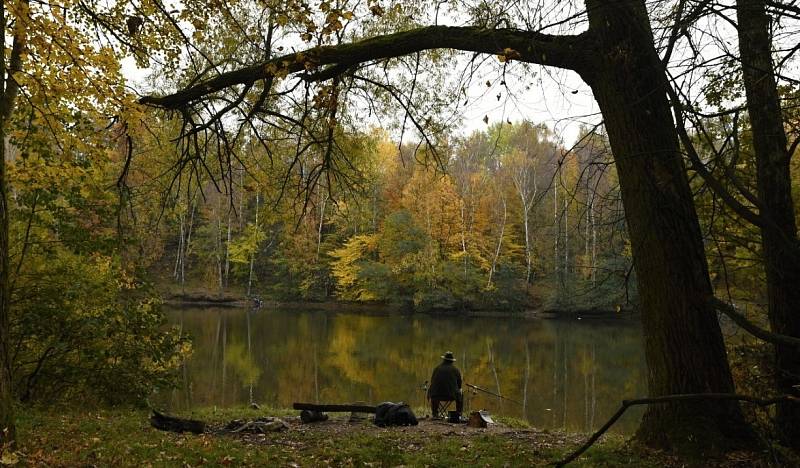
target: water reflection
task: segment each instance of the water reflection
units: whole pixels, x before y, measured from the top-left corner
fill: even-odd
[[[193,336],[195,353],[182,369],[183,385],[162,402],[175,409],[217,405],[226,406],[255,402],[287,407],[296,401],[335,403],[405,401],[416,407],[426,406],[423,386],[444,350],[452,350],[466,382],[517,400],[520,405],[481,393],[467,392],[466,409],[487,409],[493,413],[527,418],[535,427],[588,431],[602,424],[618,407],[622,398],[645,395],[645,369],[640,329],[632,324],[585,321],[528,321],[489,318],[389,317],[314,312],[220,309],[206,308],[169,311],[169,318]],[[627,434],[635,429],[641,411],[631,411],[614,428]]]

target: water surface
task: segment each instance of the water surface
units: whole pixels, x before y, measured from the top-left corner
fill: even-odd
[[[480,392],[466,391],[466,410],[486,409],[493,413],[525,418],[535,427],[584,431],[598,428],[616,411],[622,399],[646,395],[645,366],[639,325],[618,320],[612,322],[439,317],[423,315],[403,316],[371,316],[334,312],[195,308],[168,310],[169,321],[181,326],[194,338],[194,354],[182,368],[182,388],[161,397],[162,403],[173,410],[209,406],[235,406],[251,402],[288,408],[295,401],[330,403],[405,401],[415,407],[426,407],[423,385],[445,350],[453,351],[466,382],[522,402],[518,405]],[[642,410],[634,407],[615,427],[617,432],[630,433],[635,429]]]

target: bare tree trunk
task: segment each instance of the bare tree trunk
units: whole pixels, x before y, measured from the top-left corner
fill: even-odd
[[[224,291],[224,273],[223,266],[224,262],[223,257],[222,234],[221,213],[217,212],[217,221],[215,254],[217,267],[219,296],[221,296]]]
[[[378,190],[377,186],[373,188],[372,199],[372,209],[371,228],[371,232],[373,233],[377,232],[378,205]]]
[[[553,179],[553,213],[554,235],[554,271],[556,278],[558,278],[559,270],[559,249],[560,227],[561,227],[559,215],[558,198],[558,184],[559,170],[557,166]]]
[[[187,200],[187,209],[190,213],[189,217],[188,226],[186,219],[186,213],[180,213],[179,216],[180,225],[179,230],[179,241],[177,250],[175,267],[173,277],[180,283],[183,293],[185,293],[185,274],[187,253],[191,239],[194,217],[195,206],[192,200]]]
[[[584,231],[584,262],[590,263],[590,235],[591,213],[590,205],[589,182],[587,177],[586,187],[587,191],[586,196],[586,217]],[[588,273],[583,277],[590,277],[591,273],[591,265],[589,265]]]
[[[185,216],[183,213],[179,213],[179,235],[178,244],[176,252],[176,259],[174,269],[173,276],[176,281],[179,281],[180,267],[182,259],[183,246],[185,235],[184,228],[185,230]]]
[[[756,157],[758,197],[761,204],[760,214],[765,220],[761,232],[768,300],[768,315],[773,332],[800,338],[800,313],[797,308],[800,301],[800,255],[790,174],[791,155],[788,151],[780,104],[780,99],[773,70],[769,17],[764,0],[737,0],[738,31],[744,83]],[[779,394],[800,396],[800,349],[784,345],[775,345],[775,357],[777,370],[776,385]],[[784,401],[777,405],[776,424],[781,441],[795,448],[800,448],[800,402]]]
[[[247,292],[247,296],[250,297],[252,289],[253,280],[254,272],[254,262],[258,248],[256,248],[253,252],[250,259],[249,267],[249,271]],[[256,204],[254,224],[255,226],[256,232],[258,232],[259,226],[259,222],[258,215],[259,217],[260,199],[260,192],[256,192]]]
[[[0,443],[13,448],[16,441],[16,429],[14,412],[11,368],[12,364],[9,352],[10,340],[10,316],[11,272],[9,254],[10,241],[9,237],[10,209],[8,198],[9,184],[6,163],[6,143],[10,119],[16,106],[19,85],[12,74],[21,71],[24,53],[27,48],[24,22],[14,27],[13,40],[8,66],[4,57],[0,57],[0,84],[2,84],[2,95],[0,99]],[[0,22],[3,26],[3,33],[0,39],[0,50],[6,51],[6,11],[4,3],[0,10]]]
[[[529,217],[529,212],[523,203],[523,220],[525,243],[526,271],[526,285],[530,284],[531,274],[532,260],[530,240]]]
[[[240,162],[240,186],[239,209],[238,215],[239,225],[239,232],[243,232],[244,229],[245,215],[244,211],[245,207],[245,198],[244,181],[245,171],[244,164]]]
[[[522,221],[524,230],[526,265],[526,285],[530,285],[532,266],[532,250],[530,236],[530,212],[537,193],[536,176],[534,162],[529,159],[529,148],[526,146],[523,159],[515,161],[514,167],[512,167],[512,180],[520,199],[521,207]],[[531,191],[531,184],[534,186]]]
[[[197,206],[194,200],[194,194],[193,199],[189,201],[190,205],[190,215],[186,239],[183,246],[180,274],[180,280],[182,288],[182,292],[185,293],[185,275],[187,255],[191,246],[191,241],[193,230],[195,213]]]
[[[227,289],[229,284],[230,262],[230,248],[232,237],[232,211],[230,207],[228,209],[227,230],[227,234],[225,248],[224,280],[224,284]]]
[[[503,210],[503,214],[499,236],[497,245],[489,273],[487,288],[491,287],[492,283],[493,275],[495,271],[497,263],[501,250],[502,243],[504,235],[505,227],[507,219],[507,206],[506,202],[505,197],[501,195],[501,199]]]
[[[328,196],[327,191],[323,196],[321,203],[319,223],[318,226],[318,235],[316,253],[315,262],[319,261],[320,250],[322,238],[322,232],[323,228],[325,211],[326,203]]]
[[[466,228],[465,205],[466,201],[462,199],[460,208],[462,229],[461,230],[461,243],[463,258],[463,264],[464,280],[466,284],[468,277],[468,258],[466,242]]]
[[[10,278],[9,243],[9,221],[8,184],[5,159],[6,155],[6,117],[3,115],[3,120],[0,124],[0,432],[0,442],[4,444],[14,444],[16,439],[16,429],[13,408],[13,400],[10,356],[9,352],[10,330]],[[0,74],[0,80],[4,76]]]
[[[425,206],[428,241],[426,245],[426,251],[428,263],[430,264],[431,274],[427,282],[431,287],[436,276],[436,262],[431,260],[434,255],[433,249],[431,247],[434,242],[433,238],[431,206],[428,200],[425,200]]]

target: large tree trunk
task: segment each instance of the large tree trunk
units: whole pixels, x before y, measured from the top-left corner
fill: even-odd
[[[581,73],[592,89],[603,115],[618,172],[640,294],[649,392],[650,396],[706,392],[733,393],[733,384],[718,320],[708,301],[712,294],[699,224],[665,94],[664,78],[655,49],[644,2],[638,1],[608,2],[590,0],[587,7],[597,49],[592,55],[591,73]],[[703,401],[650,406],[644,415],[637,437],[648,445],[694,452],[727,448],[750,435],[737,403]]]
[[[9,252],[9,223],[8,184],[5,160],[6,118],[0,124],[0,444],[13,443],[15,439],[15,428],[12,401],[11,375],[10,371],[11,366],[9,350],[10,332],[10,275]]]
[[[11,357],[9,352],[10,332],[10,292],[9,230],[10,213],[8,199],[8,183],[6,161],[6,135],[18,92],[19,86],[11,75],[21,69],[22,60],[26,37],[24,28],[18,26],[14,32],[12,51],[8,67],[5,57],[0,58],[0,84],[2,84],[2,95],[0,99],[0,445],[14,445],[16,438],[15,421],[13,409],[13,401],[11,367]],[[4,4],[0,9],[0,23],[3,27],[3,36],[0,40],[0,50],[6,51],[6,26],[8,20]]]
[[[744,81],[756,159],[758,196],[761,203],[761,215],[766,221],[761,228],[762,246],[766,275],[768,302],[768,315],[773,333],[800,337],[800,314],[796,311],[800,302],[800,270],[797,230],[792,197],[787,139],[783,127],[781,110],[771,56],[771,43],[769,33],[769,20],[763,0],[737,0],[738,31]],[[775,345],[777,371],[776,380],[777,391],[782,394],[800,396],[800,391],[793,386],[800,384],[800,350],[786,345]],[[776,424],[782,441],[796,448],[800,448],[800,403],[787,401],[777,405]]]

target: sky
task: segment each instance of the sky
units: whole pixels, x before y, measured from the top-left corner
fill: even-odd
[[[467,92],[470,97],[468,105],[458,107],[462,117],[462,124],[456,133],[464,136],[476,131],[484,130],[493,123],[510,121],[517,122],[525,119],[538,123],[544,123],[563,139],[563,143],[568,147],[576,142],[581,126],[594,125],[601,121],[598,108],[594,100],[590,89],[574,72],[563,70],[550,70],[552,76],[535,77],[525,84],[519,80],[509,79],[508,87],[499,84],[499,80],[491,80],[495,82],[489,89],[484,85],[485,79],[477,80]],[[132,87],[141,91],[147,89],[144,80],[150,69],[139,69],[132,59],[124,59],[123,64],[123,72]],[[526,84],[530,89],[525,90]],[[497,99],[499,93],[501,98]]]
[[[568,147],[577,141],[581,125],[595,125],[602,120],[590,89],[576,73],[570,71],[550,69],[548,75],[534,81],[529,90],[525,90],[525,86],[531,83],[509,83],[516,88],[511,96],[503,86],[494,85],[479,99],[462,110],[464,119],[461,133],[466,134],[488,127],[483,118],[488,117],[488,124],[510,120],[514,122],[526,119],[538,123],[544,123],[563,139],[563,143]],[[497,93],[501,93],[501,100],[496,98]]]
[[[505,84],[500,76],[500,66],[496,58],[491,57],[486,59],[487,64],[481,67],[466,90],[468,105],[459,102],[457,109],[461,117],[461,127],[455,132],[463,136],[498,122],[516,122],[526,119],[536,123],[544,123],[562,138],[562,143],[568,147],[576,141],[582,125],[593,126],[601,121],[599,111],[588,86],[573,72],[558,69],[535,66],[529,71],[515,74],[509,73],[505,75]],[[131,86],[143,95],[148,88],[144,79],[150,70],[137,68],[133,60],[129,58],[123,61],[122,69]],[[468,25],[473,20],[465,17],[459,19],[453,14],[440,12],[437,16],[422,21],[432,24]],[[287,52],[295,46],[298,50],[305,47],[294,33],[281,40]],[[575,25],[567,24],[546,32],[576,32],[583,26],[579,23]],[[550,11],[549,15],[557,15],[555,19],[570,12]],[[460,65],[456,62],[451,69],[457,74]],[[519,64],[510,64],[509,69],[519,68]],[[491,82],[492,86],[486,87],[485,82]],[[374,126],[377,122],[367,124]],[[559,2],[548,2],[555,5]]]
[[[602,122],[597,105],[588,86],[573,72],[553,68],[531,67],[532,72],[505,75],[506,85],[502,85],[497,60],[490,57],[466,90],[468,103],[464,106],[460,101],[457,108],[462,124],[457,132],[462,135],[481,130],[494,123],[527,119],[537,123],[544,123],[562,138],[562,144],[569,148],[577,139],[581,126],[593,126]],[[526,2],[487,2],[488,8],[508,9],[507,13],[518,19],[538,24],[547,33],[578,33],[586,27],[584,18],[577,14],[583,7],[582,2],[541,0],[539,9],[513,10]],[[696,41],[690,49],[684,41],[673,54],[671,69],[674,73],[680,73],[681,59],[700,49],[702,61],[736,54],[737,37],[725,21],[712,17],[696,24],[692,34]],[[425,24],[446,24],[460,26],[473,24],[474,18],[462,11],[440,12],[436,15],[432,9],[422,9],[420,14],[427,17],[419,21]],[[694,94],[688,98],[702,105],[704,76],[701,70],[677,77],[682,89]],[[798,24],[797,20],[783,20],[780,30],[776,31],[776,47],[796,48]],[[137,69],[131,58],[123,61],[123,71],[135,89],[142,91],[147,88],[140,83],[149,70]],[[306,47],[294,32],[281,39],[286,51]],[[653,18],[668,14],[659,9],[669,9],[670,2],[652,2]],[[781,71],[789,77],[797,72],[797,64],[789,61],[789,66]],[[668,29],[654,29],[656,37],[662,37]],[[454,75],[459,72],[460,63],[454,63],[452,68]],[[375,126],[377,119],[373,122],[367,120],[366,125]],[[440,2],[444,9],[448,3]],[[553,24],[552,28],[540,25]],[[724,103],[732,107],[736,103]],[[525,20],[524,14],[532,15]]]

